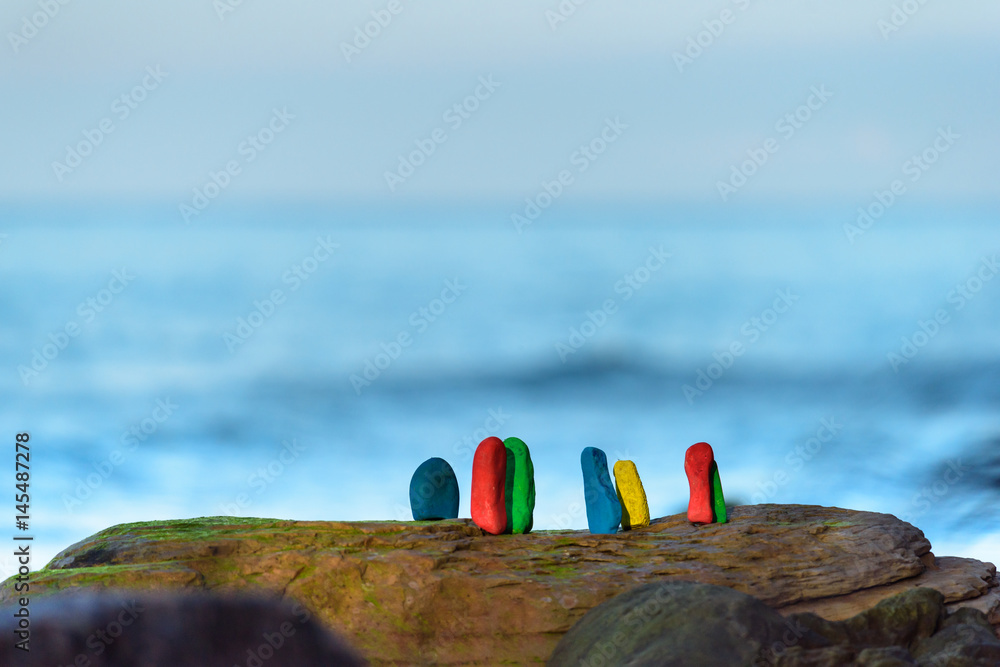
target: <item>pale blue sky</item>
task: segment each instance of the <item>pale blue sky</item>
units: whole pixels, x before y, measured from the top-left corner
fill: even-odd
[[[574,173],[576,197],[719,200],[718,183],[770,136],[780,147],[732,198],[819,196],[865,201],[900,175],[907,159],[932,145],[939,128],[951,127],[961,137],[910,190],[914,198],[991,198],[997,191],[996,149],[1000,144],[997,27],[1000,7],[994,2],[926,3],[893,32],[883,34],[878,21],[891,21],[896,1],[763,3],[755,1],[584,3],[553,29],[549,22],[558,2],[438,3],[429,6],[406,2],[372,41],[348,62],[341,46],[389,3],[244,2],[221,18],[211,1],[68,3],[29,39],[14,38],[40,9],[38,0],[8,0],[0,11],[0,199],[146,196],[181,202],[232,159],[241,166],[226,195],[357,199],[461,198],[524,199],[568,167],[578,147],[597,137],[607,118],[618,118],[629,127],[585,172]],[[392,192],[384,175],[438,127],[446,131],[446,141]],[[267,126],[274,108],[287,109],[295,118],[251,164],[240,148],[247,137]],[[61,181],[53,165],[108,118],[115,131]],[[774,124],[808,100],[812,86],[825,86],[833,94],[792,137],[783,138]],[[443,114],[476,90],[479,77],[490,77],[501,84],[460,127],[450,127]],[[146,68],[158,66],[168,75],[125,119],[116,100],[142,82]],[[721,34],[701,36],[707,47],[680,71],[674,58],[706,29],[706,21]]]

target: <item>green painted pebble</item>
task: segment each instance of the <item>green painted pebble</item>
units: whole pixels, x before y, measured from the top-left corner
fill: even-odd
[[[511,437],[502,441],[507,451],[507,468],[505,492],[505,498],[507,517],[507,532],[521,534],[530,532],[533,524],[533,512],[535,504],[535,489],[533,465],[527,445],[517,437]]]
[[[720,476],[717,463],[713,460],[711,464],[709,473],[711,488],[711,504],[713,512],[713,521],[716,523],[727,523],[727,513]]]

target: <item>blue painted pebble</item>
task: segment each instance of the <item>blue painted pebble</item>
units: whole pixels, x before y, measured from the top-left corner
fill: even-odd
[[[621,519],[621,505],[609,473],[606,454],[598,448],[588,447],[582,451],[581,460],[589,531],[594,534],[613,534],[617,532]]]
[[[414,520],[419,521],[458,518],[459,488],[456,476],[450,464],[443,459],[435,457],[423,462],[412,476],[409,488],[410,503]]]

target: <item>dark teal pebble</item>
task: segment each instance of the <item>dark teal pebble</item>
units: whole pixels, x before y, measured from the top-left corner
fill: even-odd
[[[411,508],[414,520],[419,521],[458,518],[459,488],[456,476],[451,466],[443,459],[435,457],[423,462],[412,476],[409,489]]]

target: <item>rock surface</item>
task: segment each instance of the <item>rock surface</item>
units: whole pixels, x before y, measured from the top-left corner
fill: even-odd
[[[355,652],[313,619],[311,612],[301,605],[274,597],[215,595],[177,591],[153,594],[74,593],[54,596],[29,603],[31,623],[30,652],[26,653],[13,647],[14,617],[9,613],[0,614],[0,664],[9,667],[20,665],[45,666],[130,667],[204,667],[208,665],[266,665],[270,667],[313,667],[320,665],[360,666],[366,664]]]
[[[623,530],[628,530],[649,525],[650,519],[647,498],[635,464],[629,460],[619,460],[614,465],[615,486],[621,507],[621,525]]]
[[[514,436],[503,440],[507,453],[507,465],[505,495],[507,514],[507,532],[517,534],[529,533],[533,525],[533,513],[535,502],[534,470],[529,449],[523,441]]]
[[[591,534],[615,534],[621,522],[622,508],[609,474],[606,454],[598,448],[586,447],[581,454],[581,463],[588,527]]]
[[[779,665],[785,667],[852,664],[863,665],[948,665],[960,667],[1000,663],[1000,641],[982,612],[967,609],[948,615],[941,592],[923,586],[898,594],[845,621],[828,621],[809,613],[784,618],[756,598],[725,587],[681,581],[642,585],[593,608],[560,640],[548,664],[553,667],[620,665],[676,666],[693,665]]]
[[[502,441],[496,437],[488,437],[479,444],[474,455],[470,498],[472,521],[485,532],[496,535],[503,533],[507,527],[507,514],[505,498],[505,492],[507,468],[507,451]]]
[[[926,585],[942,592],[949,607],[986,606],[999,626],[996,568],[972,559],[934,558],[922,531],[889,515],[801,505],[756,505],[731,508],[730,523],[693,526],[683,513],[651,521],[651,526],[613,535],[593,535],[584,530],[538,531],[525,535],[487,535],[468,519],[428,522],[327,522],[221,517],[118,525],[64,549],[45,569],[32,574],[32,603],[63,589],[96,589],[112,586],[140,589],[268,590],[300,601],[375,664],[481,664],[545,662],[561,637],[586,611],[634,586],[673,580],[688,580],[725,586],[757,597],[781,613],[810,611],[833,620],[853,615],[902,590]],[[16,597],[10,578],[0,588],[0,603],[11,603]]]
[[[917,585],[930,587],[940,591],[945,595],[949,608],[970,607],[986,613],[992,625],[1000,627],[1000,591],[995,565],[968,558],[923,556],[922,560],[928,565],[917,580],[905,579],[873,588],[866,588],[850,594],[816,600],[809,600],[781,608],[782,613],[814,612],[830,620],[842,620],[864,611],[886,597],[909,589]]]
[[[459,488],[456,476],[450,464],[443,459],[435,457],[423,462],[415,471],[410,483],[409,490],[411,509],[414,520],[418,521],[457,518],[459,505]]]

